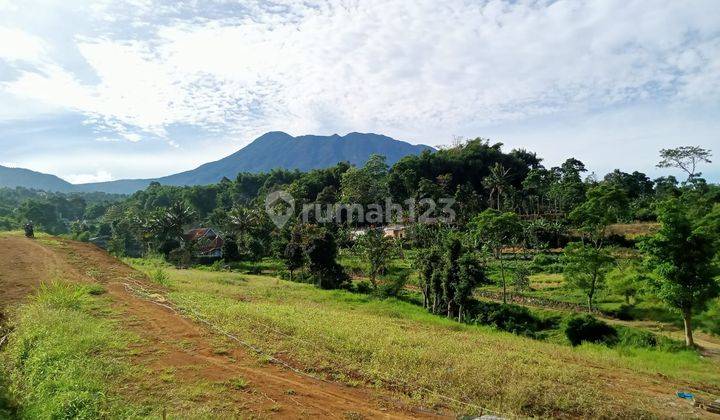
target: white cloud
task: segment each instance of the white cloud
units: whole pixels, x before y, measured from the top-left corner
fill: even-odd
[[[72,174],[64,176],[64,179],[71,183],[76,184],[111,181],[113,179],[112,174],[103,170],[99,170],[94,173],[86,174]]]
[[[446,0],[388,1],[249,1],[242,4],[204,3],[197,5],[144,1],[129,2],[101,1],[88,8],[60,2],[48,6],[41,25],[22,25],[27,31],[4,29],[20,42],[10,47],[0,41],[0,60],[34,62],[34,67],[14,66],[18,76],[0,84],[0,104],[34,101],[48,108],[81,112],[98,132],[97,138],[139,142],[160,137],[175,149],[181,146],[171,133],[179,125],[189,125],[215,138],[248,140],[267,130],[285,130],[293,134],[374,131],[432,144],[449,140],[454,133],[483,135],[483,129],[555,116],[590,118],[596,113],[636,104],[651,106],[711,107],[716,113],[720,97],[720,18],[715,0],[676,2],[635,0],[483,1]],[[75,53],[77,60],[68,62],[58,51]],[[33,8],[16,7],[13,16]],[[66,32],[41,31],[46,27]],[[34,22],[30,15],[21,22]]]
[[[19,29],[0,26],[0,59],[4,59],[10,61],[23,61],[38,62],[42,61],[46,51],[45,45],[42,39]]]
[[[28,72],[5,88],[12,93],[79,110],[117,131],[136,129],[162,137],[171,124],[193,124],[211,131],[253,133],[273,128],[299,132],[339,129],[403,130],[409,127],[450,127],[521,119],[573,109],[589,109],[651,98],[718,99],[720,14],[714,13],[715,1],[676,2],[614,1],[501,2],[471,3],[457,0],[440,3],[429,1],[373,1],[311,4],[290,1],[280,4],[283,14],[255,3],[251,16],[210,20],[169,20],[159,27],[155,37],[138,40],[80,37],[77,47],[99,78],[99,84],[80,84],[69,71],[50,65],[41,73]],[[120,134],[132,141],[135,135]]]

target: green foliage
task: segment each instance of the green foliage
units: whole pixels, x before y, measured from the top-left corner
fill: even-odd
[[[565,327],[565,334],[567,338],[573,346],[579,345],[583,342],[600,343],[611,345],[615,345],[618,341],[618,334],[616,329],[602,321],[598,320],[593,316],[585,314],[573,317],[568,320]]]
[[[323,289],[333,289],[340,288],[348,284],[349,278],[342,267],[337,261],[337,246],[333,235],[327,231],[323,231],[310,240],[307,251],[308,265],[309,271],[314,280],[315,285]]]
[[[358,238],[355,245],[357,252],[366,263],[366,271],[374,288],[377,288],[377,277],[385,274],[389,263],[396,253],[396,245],[393,239],[385,236],[383,231],[379,229],[370,229]]]
[[[156,283],[163,286],[169,286],[168,277],[165,271],[161,268],[157,268],[152,274],[151,279]]]
[[[636,296],[643,290],[647,288],[651,280],[647,273],[637,262],[630,260],[623,260],[614,269],[607,274],[607,283],[610,291],[624,297],[626,304],[630,304],[632,299],[636,299]]]
[[[624,191],[611,184],[601,184],[587,191],[586,201],[574,209],[569,215],[569,219],[575,223],[583,234],[597,247],[601,246],[602,242],[605,238],[607,226],[612,223],[625,219],[628,215],[629,210],[627,197]]]
[[[17,403],[17,418],[69,418],[86,419],[129,415],[129,406],[121,403],[111,391],[112,384],[121,379],[127,367],[119,355],[126,350],[128,338],[109,323],[93,317],[91,313],[94,304],[85,286],[55,283],[41,287],[35,302],[23,306],[13,321],[14,330],[5,353],[9,370],[9,387],[11,395]]]
[[[404,271],[382,279],[378,286],[373,286],[373,288],[378,297],[383,298],[398,297],[404,289],[408,281],[409,272]],[[361,287],[365,287],[358,284],[355,289],[357,290]]]
[[[640,245],[647,257],[647,261],[659,280],[654,284],[658,296],[670,306],[680,311],[685,321],[687,346],[693,345],[691,320],[693,312],[698,311],[711,299],[720,294],[720,286],[715,278],[718,273],[718,268],[715,262],[715,258],[718,251],[717,238],[712,234],[712,230],[688,218],[686,209],[677,199],[672,199],[662,205],[658,213],[658,219],[661,224],[660,230],[654,235],[645,239]]]
[[[682,146],[677,148],[663,149],[660,152],[661,161],[656,165],[661,168],[667,168],[672,167],[681,169],[688,174],[688,182],[702,175],[696,171],[697,165],[701,163],[711,163],[710,157],[712,156],[710,150],[702,148],[698,146]]]
[[[530,273],[530,269],[524,265],[520,265],[514,268],[513,275],[513,286],[517,292],[522,292],[530,289],[530,278],[529,280]]]
[[[606,248],[598,248],[579,242],[575,242],[567,245],[563,253],[562,262],[564,266],[564,273],[569,285],[583,291],[587,297],[588,310],[592,310],[594,298],[597,291],[603,289],[605,285],[604,281],[614,259],[611,253]]]
[[[388,168],[385,162],[385,157],[378,155],[372,155],[366,163],[363,168],[350,168],[343,174],[341,179],[342,197],[342,202],[352,204],[359,204],[365,206],[372,204],[384,203],[387,196],[388,198],[387,179]]]
[[[497,210],[487,209],[472,219],[469,225],[471,230],[477,239],[482,243],[488,244],[495,252],[498,258],[501,248],[518,242],[518,238],[522,231],[520,221],[516,214],[509,212],[501,212]]]
[[[543,320],[532,314],[528,308],[522,306],[510,304],[502,304],[484,301],[475,303],[473,310],[475,316],[472,323],[492,326],[500,330],[511,332],[515,334],[531,337],[536,337],[538,332],[544,329],[548,326]]]

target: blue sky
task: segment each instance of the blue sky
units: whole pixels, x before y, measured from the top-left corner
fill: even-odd
[[[550,166],[574,155],[600,175],[617,168],[629,171],[639,169],[655,177],[672,171],[655,169],[659,149],[681,145],[700,145],[720,153],[720,15],[717,0],[661,1],[468,1],[462,0],[248,1],[158,2],[149,0],[80,2],[0,0],[0,164],[18,166],[55,174],[74,182],[160,176],[185,170],[232,153],[265,131],[280,130],[294,135],[375,132],[411,142],[437,146],[451,143],[455,137],[483,137],[539,152]],[[708,179],[720,181],[720,164],[701,168]]]

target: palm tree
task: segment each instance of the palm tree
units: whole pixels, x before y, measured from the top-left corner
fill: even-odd
[[[176,201],[169,207],[158,215],[154,221],[154,225],[169,239],[176,239],[181,241],[184,233],[184,226],[192,222],[195,216],[194,212],[191,208],[180,201]]]
[[[253,229],[257,224],[259,220],[259,217],[256,211],[247,207],[235,206],[228,213],[228,228],[236,234],[238,244],[244,243],[242,241],[243,233]]]
[[[496,197],[497,210],[501,210],[501,197],[505,189],[509,187],[508,176],[510,169],[505,169],[501,163],[495,163],[490,169],[490,174],[483,179],[483,186],[490,190],[490,201],[492,207],[493,197]]]

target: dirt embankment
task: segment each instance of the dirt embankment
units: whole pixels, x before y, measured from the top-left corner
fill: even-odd
[[[398,418],[441,417],[436,413],[404,406],[386,393],[376,390],[353,388],[337,383],[318,380],[260,360],[257,356],[229,342],[224,338],[164,307],[135,295],[128,286],[154,288],[143,275],[92,245],[62,240],[31,240],[19,237],[0,237],[0,311],[6,311],[25,300],[43,281],[56,280],[99,283],[105,286],[117,318],[123,327],[140,337],[139,344],[133,348],[133,363],[145,367],[148,373],[141,383],[129,384],[123,391],[129,399],[141,401],[191,389],[192,385],[223,384],[242,378],[248,384],[240,389],[224,386],[214,387],[212,393],[200,396],[180,406],[166,406],[168,415],[179,415],[193,408],[186,404],[201,405],[216,413],[237,413],[250,416],[280,416],[298,418],[331,417],[340,418]],[[168,372],[172,372],[173,381],[166,381]]]

